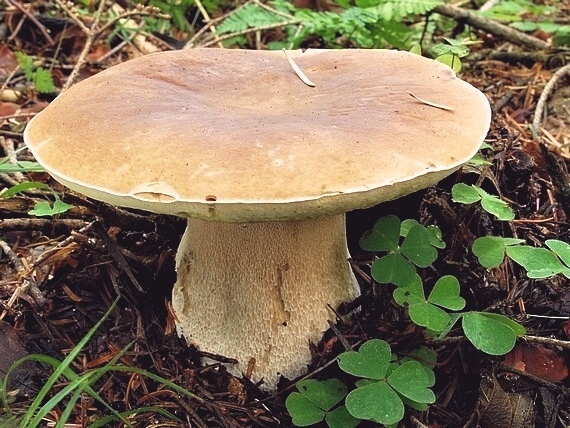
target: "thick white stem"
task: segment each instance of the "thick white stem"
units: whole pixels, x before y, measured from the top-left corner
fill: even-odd
[[[304,373],[311,358],[309,342],[317,343],[328,326],[327,320],[335,319],[327,304],[335,308],[342,302],[352,300],[359,294],[358,286],[348,262],[344,215],[297,221],[252,223],[246,224],[224,223],[190,219],[177,255],[177,282],[173,292],[173,305],[176,316],[178,332],[202,350],[238,359],[239,365],[229,369],[238,374],[244,372],[250,359],[256,359],[253,380],[265,379],[265,389],[274,390],[280,374],[292,379]]]

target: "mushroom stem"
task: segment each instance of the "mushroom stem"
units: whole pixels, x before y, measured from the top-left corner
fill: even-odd
[[[177,320],[178,333],[202,350],[237,359],[240,363],[235,367],[229,367],[232,372],[239,374],[245,371],[250,359],[255,359],[254,382],[264,378],[264,389],[275,390],[279,374],[291,379],[305,373],[311,360],[309,342],[317,343],[328,326],[327,319],[335,319],[327,304],[335,308],[342,302],[354,299],[359,293],[358,285],[347,260],[349,256],[346,244],[345,223],[344,215],[291,221],[252,223],[245,224],[212,222],[190,218],[177,255],[177,282],[173,292],[173,305]]]

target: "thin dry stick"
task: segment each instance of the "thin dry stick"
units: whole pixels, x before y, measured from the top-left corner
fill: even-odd
[[[6,219],[0,219],[0,230],[4,232],[16,230],[16,231],[23,230],[42,230],[49,227],[62,226],[72,230],[81,228],[87,224],[84,220],[74,219],[65,219],[51,220],[35,218],[10,218]]]
[[[288,48],[290,51],[294,46],[294,40],[298,40],[297,39],[301,32],[304,27],[302,24],[299,24],[293,37],[292,40],[289,45]]]
[[[297,25],[302,22],[298,20],[293,20],[291,21],[286,21],[281,23],[271,24],[265,26],[261,26],[247,29],[237,32],[218,37],[210,42],[206,42],[198,46],[204,47],[208,47],[213,45],[219,42],[238,36],[247,34],[258,31],[262,31],[271,29],[280,28],[290,25]]]
[[[15,154],[14,140],[10,138],[5,138],[0,135],[0,145],[5,154],[8,159],[8,163],[13,165],[17,165],[18,160]],[[20,172],[16,172],[10,175],[16,182],[16,183],[20,183],[25,180],[24,175]]]
[[[481,12],[490,10],[491,8],[498,4],[500,0],[487,0],[478,10]]]
[[[540,130],[544,112],[546,105],[547,100],[554,88],[554,87],[559,80],[566,75],[570,75],[570,63],[561,68],[556,72],[545,86],[540,96],[536,107],[532,125],[533,131],[538,135],[540,135]]]
[[[40,265],[52,255],[59,251],[61,249],[74,242],[74,238],[73,234],[52,248],[43,252],[33,263],[32,268],[36,267]],[[85,234],[89,232],[94,226],[94,222],[91,222],[78,230],[78,233]]]
[[[195,34],[185,45],[183,49],[190,49],[194,47],[194,44],[199,37],[207,31],[208,31],[210,27],[225,19],[236,12],[236,10],[240,9],[250,3],[248,1],[241,6],[237,9],[235,9],[223,15],[216,18],[212,19],[208,22],[197,32]]]
[[[36,18],[36,17],[18,2],[14,0],[5,0],[10,4],[18,9],[29,19],[34,23],[49,44],[49,45],[53,45],[55,43],[53,39],[49,34],[46,29]]]
[[[428,426],[424,424],[412,415],[411,417],[410,415],[410,420],[414,426],[414,427],[419,428],[428,428]]]
[[[71,10],[60,0],[55,0],[80,27],[87,35],[87,39],[74,68],[73,69],[61,91],[64,92],[72,86],[80,71],[86,61],[86,58],[97,35],[97,27],[101,19],[106,0],[100,0],[99,7],[94,17],[94,21],[88,29]]]
[[[68,5],[61,0],[56,0],[56,2],[64,11],[75,23],[83,32],[87,34],[90,31],[88,27],[86,27],[84,23],[79,19],[79,17],[74,14],[68,6]]]
[[[454,6],[450,4],[444,4],[436,7],[433,11],[442,15],[452,18],[457,21],[463,21],[467,24],[475,28],[485,31],[517,45],[521,45],[532,49],[543,50],[550,48],[549,44],[535,37],[531,36],[500,23],[485,18],[471,11]]]
[[[36,115],[37,113],[33,112],[35,113],[21,112],[23,113],[15,113],[10,115],[4,116],[0,116],[0,121],[13,119],[20,118],[32,117]]]
[[[276,15],[278,15],[287,19],[288,20],[294,19],[294,16],[280,11],[273,8],[267,5],[262,3],[258,0],[252,0],[253,3],[262,8]]]
[[[210,21],[211,19],[209,15],[206,10],[202,4],[200,0],[195,0],[195,3],[198,8],[200,12],[203,16],[206,23]],[[211,25],[209,28],[213,35],[217,37],[217,31],[215,26]],[[218,47],[223,48],[222,42],[218,42]]]
[[[295,62],[293,59],[284,48],[282,49],[289,63],[297,75],[306,85],[311,87],[315,87],[315,84],[309,79]]]
[[[0,129],[0,136],[16,138],[20,139],[23,137],[23,133],[21,132],[15,132],[2,129]]]
[[[408,94],[418,101],[429,106],[440,109],[448,111],[454,111],[454,109],[450,107],[428,101],[419,97],[415,95],[411,92],[410,91],[406,91]]]
[[[46,302],[45,298],[34,280],[30,279],[22,262],[9,245],[4,241],[0,239],[0,248],[7,256],[22,279],[21,285],[17,287],[5,306],[6,307],[0,315],[0,320],[4,318],[8,312],[7,309],[12,307],[16,300],[24,293],[28,293],[39,307],[42,307]]]
[[[111,49],[106,53],[95,61],[95,63],[100,64],[104,63],[107,59],[114,55],[121,50],[127,45],[127,42],[123,40],[123,41],[118,44],[118,45]]]
[[[0,97],[2,93],[3,94],[10,82],[15,75],[21,68],[18,65],[6,78],[6,79],[0,88]]]
[[[526,335],[521,338],[525,341],[531,343],[544,344],[554,346],[558,346],[566,349],[570,349],[570,341],[565,341],[552,338],[535,336],[530,336]]]
[[[135,16],[149,16],[158,18],[169,19],[171,18],[171,16],[160,13],[159,9],[152,7],[145,7],[144,9],[132,11],[126,11],[117,16],[114,17],[100,28],[96,32],[96,37],[99,37],[106,31],[114,25],[120,20],[129,18]]]
[[[15,268],[20,273],[24,271],[24,267],[21,262],[17,255],[16,255],[12,249],[5,241],[1,240],[0,241],[0,248],[6,255]]]

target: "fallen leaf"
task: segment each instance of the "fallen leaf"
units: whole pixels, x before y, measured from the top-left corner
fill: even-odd
[[[505,365],[528,373],[550,382],[560,382],[568,376],[568,367],[563,356],[556,351],[538,345],[517,343],[514,349],[506,355],[504,363]]]

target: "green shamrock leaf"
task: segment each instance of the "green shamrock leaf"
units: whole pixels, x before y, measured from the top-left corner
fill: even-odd
[[[348,351],[339,355],[339,366],[344,371],[355,376],[372,379],[384,379],[391,357],[391,350],[389,345],[384,341],[376,339],[372,339],[364,343],[358,351]]]

